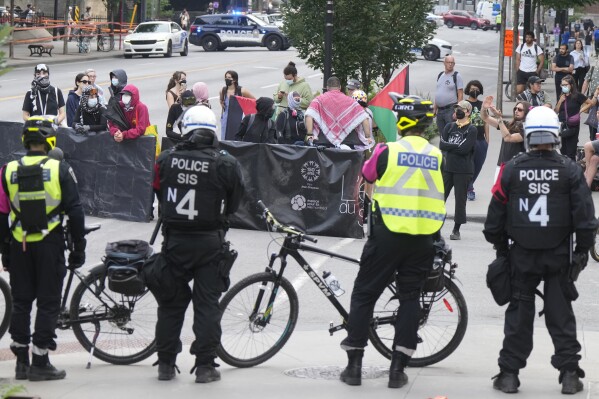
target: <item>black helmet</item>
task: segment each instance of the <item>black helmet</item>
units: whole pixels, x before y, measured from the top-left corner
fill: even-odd
[[[397,126],[402,134],[416,127],[418,130],[423,131],[432,124],[434,116],[433,109],[433,105],[432,101],[413,95],[405,95],[392,92],[388,94],[394,102],[393,110],[397,112],[397,117],[398,121]]]
[[[47,151],[54,149],[56,145],[56,125],[54,119],[46,116],[32,116],[25,122],[22,136],[22,140],[26,149],[29,149],[31,143],[40,144],[47,144]]]

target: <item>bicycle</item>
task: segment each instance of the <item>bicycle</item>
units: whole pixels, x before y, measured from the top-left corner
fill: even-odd
[[[287,256],[292,257],[339,313],[343,321],[340,325],[329,325],[330,334],[347,328],[348,313],[336,298],[333,292],[302,256],[300,250],[358,264],[360,260],[305,244],[304,241],[318,242],[315,238],[309,236],[297,229],[278,222],[262,202],[258,201],[268,226],[278,232],[287,233],[278,254],[273,253],[264,272],[246,277],[233,286],[221,300],[220,305],[223,312],[221,323],[223,334],[216,354],[223,362],[235,367],[250,367],[263,363],[281,350],[292,334],[297,323],[299,306],[297,293],[291,283],[283,275],[287,265]],[[465,334],[468,318],[466,301],[454,281],[457,265],[451,261],[451,250],[445,251],[442,259],[436,259],[435,266],[420,297],[420,317],[417,349],[409,363],[413,367],[422,367],[434,364],[448,357],[459,345]],[[370,322],[369,340],[385,358],[391,359],[395,324],[399,305],[396,293],[396,284],[393,280],[376,303],[373,317]],[[275,262],[279,265],[277,272]]]
[[[97,37],[97,51],[105,52],[112,51],[114,48],[115,42],[114,35],[112,34],[99,34]]]
[[[157,302],[147,288],[140,294],[130,296],[111,291],[107,283],[107,260],[105,256],[102,262],[93,266],[86,275],[76,269],[69,268],[67,284],[61,300],[61,310],[58,318],[57,327],[62,330],[72,329],[77,340],[89,353],[87,368],[90,368],[92,356],[109,363],[117,365],[126,365],[140,362],[156,352],[155,335],[155,327],[157,319]],[[80,282],[74,290],[69,306],[67,304],[74,276],[78,278]],[[65,239],[68,250],[72,249],[68,225],[65,229]],[[85,226],[85,234],[98,230],[100,225]],[[132,318],[135,311],[135,319]]]
[[[79,53],[89,53],[91,50],[91,36],[84,34],[84,30],[80,28],[75,30],[74,31],[73,35],[77,37],[77,45]]]
[[[511,87],[512,83],[511,80],[507,80],[509,81],[503,81],[503,83],[505,86],[504,90],[504,94],[509,101],[514,101],[515,97],[513,97],[511,91]]]
[[[597,235],[599,234],[599,227],[595,232],[595,239],[594,244],[590,251],[590,254],[592,258],[593,259],[598,262],[599,262],[599,243],[597,239]]]
[[[6,280],[0,277],[0,340],[7,331],[10,323],[12,312],[12,308],[13,304],[10,286]]]

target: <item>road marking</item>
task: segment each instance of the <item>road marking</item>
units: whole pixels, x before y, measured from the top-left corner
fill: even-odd
[[[253,68],[258,69],[264,69],[277,70],[280,68],[274,67],[260,66],[256,66]]]
[[[316,73],[318,74],[314,74],[307,77],[309,78],[322,77],[323,74],[322,73]]]
[[[273,84],[265,86],[260,87],[261,89],[272,88],[270,87],[275,87],[279,86],[278,82],[277,84]]]
[[[250,64],[250,63],[263,61],[263,58],[256,58],[256,59],[223,64],[217,64],[212,66],[190,69],[185,70],[189,74],[192,72],[198,72],[217,69],[217,70],[226,69],[234,66]],[[167,73],[163,73],[150,75],[144,75],[137,77],[128,76],[128,83],[160,77],[169,77],[173,74],[171,72]],[[18,99],[23,99],[24,94],[16,96],[0,97],[0,102]],[[288,59],[288,55],[282,55],[277,57],[269,56],[270,60]],[[102,86],[110,85],[110,81],[106,81],[102,82],[95,82]],[[71,89],[71,87],[64,89],[60,88],[64,93]],[[271,86],[266,86],[265,88],[276,86],[278,86],[278,84]],[[82,61],[89,65],[89,61]],[[68,64],[70,65],[77,64],[74,62]],[[17,69],[27,69],[24,67],[22,68],[14,68]]]
[[[16,78],[14,79],[10,79],[0,80],[0,82],[6,82],[18,80]]]
[[[461,67],[460,68],[466,67],[468,68],[483,69],[495,71],[497,70],[497,67],[489,67],[475,66],[463,64],[459,66]]]

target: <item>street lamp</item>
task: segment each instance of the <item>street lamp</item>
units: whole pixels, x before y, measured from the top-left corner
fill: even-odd
[[[329,77],[331,77],[332,63],[332,50],[333,28],[333,0],[327,0],[325,18],[325,25],[324,48],[324,62],[323,93],[326,92],[326,83]]]

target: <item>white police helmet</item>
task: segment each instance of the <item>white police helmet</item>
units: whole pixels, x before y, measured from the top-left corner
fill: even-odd
[[[216,134],[217,128],[216,117],[213,111],[209,108],[203,105],[196,105],[187,109],[181,119],[181,132],[183,136],[187,136],[191,132],[198,129],[204,129],[209,130]]]
[[[525,147],[528,151],[532,145],[548,144],[552,144],[559,148],[560,142],[559,134],[560,130],[560,123],[557,114],[550,108],[543,106],[539,106],[532,109],[527,115],[524,124],[525,137],[524,141]]]

